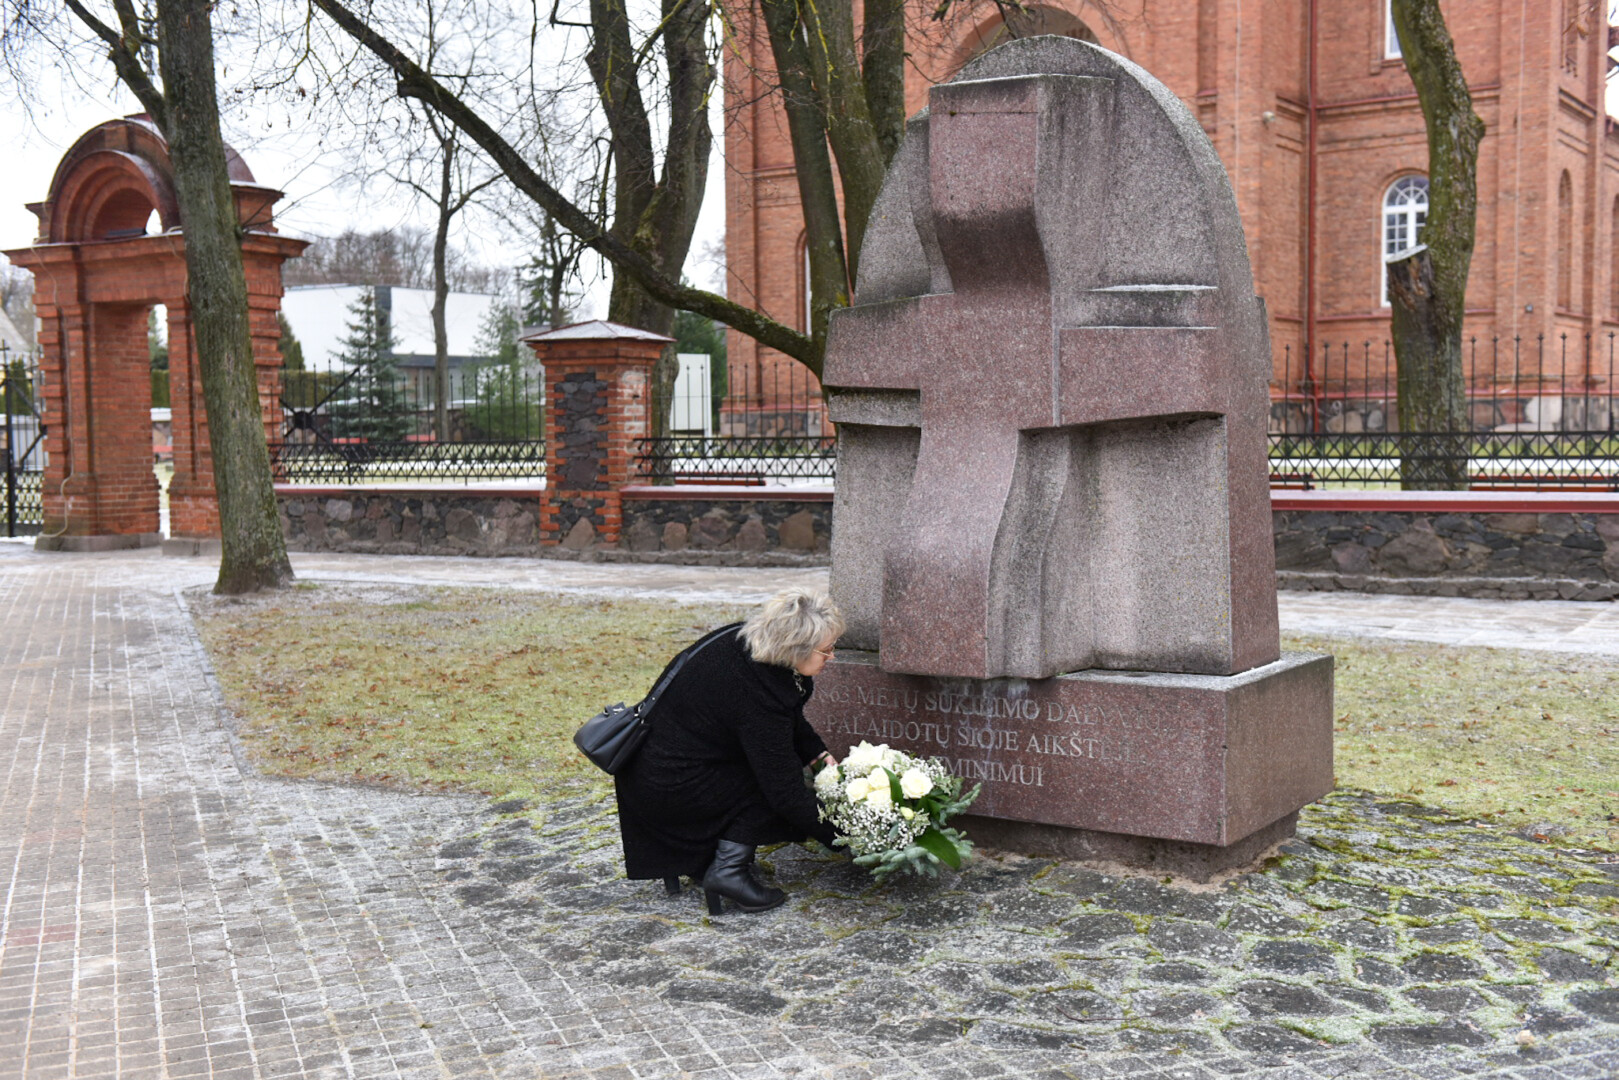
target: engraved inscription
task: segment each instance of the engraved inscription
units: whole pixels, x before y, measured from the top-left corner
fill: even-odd
[[[1034,698],[1015,691],[997,693],[978,686],[967,690],[839,684],[821,687],[816,696],[830,706],[829,730],[852,744],[861,741],[882,742],[949,760],[952,771],[968,779],[1035,787],[1046,786],[1046,759],[1058,758],[1091,768],[1146,764],[1149,746],[1180,738],[1183,733],[1165,729],[1156,717],[1146,717],[1094,703],[1078,704]]]

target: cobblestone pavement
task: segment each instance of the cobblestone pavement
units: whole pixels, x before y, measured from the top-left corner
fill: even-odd
[[[211,565],[150,555],[46,556],[0,544],[0,926],[0,1077],[473,1077],[1213,1077],[1257,1071],[1284,1077],[1619,1076],[1619,880],[1611,865],[1400,804],[1342,795],[1307,813],[1300,836],[1265,872],[1196,892],[1039,860],[983,859],[947,880],[874,890],[845,864],[789,846],[766,857],[793,904],[765,916],[706,918],[697,897],[621,880],[605,788],[563,790],[537,808],[258,778],[238,760],[179,589],[211,580]],[[780,584],[779,570],[725,586],[733,597]],[[725,579],[690,573],[666,586],[699,594]],[[411,576],[357,556],[343,562],[351,573]],[[537,569],[479,562],[486,583]],[[568,587],[611,588],[611,576]],[[299,559],[305,577],[329,576]]]
[[[708,918],[698,891],[667,899],[660,886],[621,879],[611,798],[592,793],[556,798],[543,807],[495,803],[471,831],[439,850],[441,879],[456,898],[563,970],[656,991],[666,1002],[716,1002],[740,1013],[926,1048],[935,1062],[1015,1061],[1023,1071],[1070,1070],[1076,1058],[1107,1073],[1206,1076],[1273,1067],[1305,1076],[1446,1076],[1472,1072],[1552,1076],[1619,1076],[1619,863],[1561,852],[1420,806],[1343,793],[1306,812],[1298,837],[1262,870],[1216,888],[1192,890],[1042,859],[983,858],[943,880],[874,887],[865,873],[836,857],[786,845],[765,858],[792,901],[764,916]]]

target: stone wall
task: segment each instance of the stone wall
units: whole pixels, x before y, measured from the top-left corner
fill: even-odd
[[[753,562],[770,553],[809,562],[826,562],[831,536],[832,497],[830,489],[687,487],[645,487],[625,489],[622,504],[624,529],[620,550],[661,561],[704,562]]]
[[[538,516],[542,491],[454,489],[432,490],[355,490],[278,487],[279,514],[290,551],[330,551],[384,554],[469,555],[539,555]]]
[[[617,548],[580,540],[581,533],[570,533],[560,545],[541,547],[538,526],[544,490],[455,488],[410,490],[281,487],[277,489],[282,528],[291,550],[399,554],[557,557],[623,561],[729,565],[825,564],[830,543],[832,498],[830,489],[691,487],[629,487],[621,492],[625,532]]]
[[[1619,497],[1481,494],[1278,493],[1272,501],[1280,588],[1504,598],[1603,600],[1619,597]],[[518,556],[721,565],[795,565],[827,563],[832,526],[832,499],[830,489],[687,487],[630,487],[622,491],[624,539],[616,548],[540,546],[537,526],[542,490],[482,489],[355,490],[285,487],[278,489],[282,526],[292,550],[398,554]]]
[[[1279,585],[1286,588],[1503,598],[1606,600],[1619,595],[1619,501],[1605,496],[1512,496],[1503,498],[1466,493],[1410,496],[1312,493],[1312,497],[1276,496],[1273,511]]]

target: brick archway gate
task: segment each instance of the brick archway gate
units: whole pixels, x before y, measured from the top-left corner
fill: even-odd
[[[147,323],[151,307],[167,307],[174,474],[169,490],[172,549],[191,553],[220,534],[201,381],[189,321],[183,234],[166,142],[147,116],[139,115],[100,124],[82,135],[60,162],[45,201],[28,206],[40,220],[40,235],[32,246],[5,252],[14,263],[35,273],[35,308],[40,318],[47,462],[43,485],[44,525],[37,548],[76,551],[146,546],[159,542],[159,488],[153,472]],[[232,187],[244,233],[242,244],[259,392],[267,439],[280,441],[278,327],[282,262],[301,253],[307,242],[277,235],[271,214],[282,193],[257,184],[242,158],[227,149]],[[157,229],[147,229],[155,212]]]

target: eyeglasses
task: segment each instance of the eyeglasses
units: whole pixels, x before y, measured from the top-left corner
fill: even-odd
[[[829,646],[824,648],[817,648],[813,650],[814,653],[819,654],[829,659],[834,658],[835,646]]]

